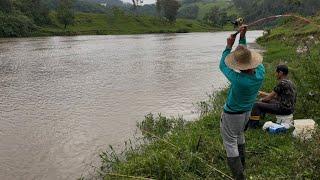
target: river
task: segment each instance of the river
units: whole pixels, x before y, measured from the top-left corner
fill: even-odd
[[[142,120],[147,113],[161,113],[166,116],[181,115],[189,121],[199,116],[193,112],[195,108],[193,103],[207,99],[207,94],[227,86],[227,81],[219,71],[218,65],[221,54],[226,44],[226,39],[230,32],[210,33],[166,34],[146,35],[94,36],[50,37],[5,39],[0,39],[0,170],[0,179],[4,180],[21,179],[75,179],[92,170],[92,164],[96,164],[99,160],[99,153],[107,149],[109,144],[119,147],[132,136],[136,128],[136,122]],[[250,44],[263,33],[260,31],[250,31],[247,39]]]

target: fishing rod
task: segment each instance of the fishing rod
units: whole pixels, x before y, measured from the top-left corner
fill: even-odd
[[[246,25],[247,26],[252,26],[262,22],[274,20],[283,17],[293,17],[297,19],[301,20],[306,23],[309,24],[313,24],[320,28],[320,25],[317,24],[309,19],[296,15],[292,14],[284,14],[282,15],[275,15],[259,19]],[[238,28],[244,24],[244,20],[243,18],[239,18],[234,21],[230,22],[234,25],[234,28]],[[236,35],[240,33],[240,31],[239,29],[236,33],[232,34],[233,37],[238,36]]]

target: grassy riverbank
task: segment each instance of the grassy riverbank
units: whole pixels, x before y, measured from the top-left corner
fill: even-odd
[[[85,13],[77,12],[75,15],[75,21],[73,25],[70,25],[65,29],[63,24],[59,23],[57,19],[57,15],[54,11],[50,15],[51,25],[36,26],[31,20],[24,16],[15,16],[14,14],[6,16],[0,14],[0,18],[4,24],[0,29],[0,37],[16,37],[39,36],[71,35],[108,35],[131,34],[167,33],[177,33],[200,32],[216,31],[220,29],[215,29],[198,21],[194,20],[179,19],[174,23],[170,23],[162,18],[129,14],[125,14],[124,12],[115,10],[111,13]]]
[[[134,34],[157,33],[175,33],[196,32],[200,32],[214,30],[207,25],[202,24],[197,21],[191,20],[187,20],[179,19],[174,23],[170,23],[162,19],[156,17],[148,16],[137,16],[123,13],[120,11],[111,15],[105,14],[79,13],[76,14],[75,20],[75,24],[68,26],[65,30],[63,25],[58,22],[54,13],[52,14],[52,18],[55,26],[51,26],[40,29],[35,35],[96,35],[107,35],[111,34],[115,35],[122,34]]]
[[[198,121],[186,123],[182,120],[148,115],[142,123],[138,124],[144,135],[143,143],[134,145],[127,143],[125,151],[117,153],[111,149],[101,154],[102,166],[99,172],[106,179],[124,179],[129,176],[160,179],[227,179],[231,173],[226,165],[226,155],[222,143],[219,130],[220,113],[226,96],[226,90],[211,96],[208,101],[200,103],[204,114]],[[264,55],[264,64],[267,72],[263,90],[270,91],[275,84],[274,71],[275,66],[280,63],[287,63],[290,69],[292,79],[297,86],[298,96],[294,118],[312,118],[320,124],[320,85],[319,80],[320,68],[320,33],[318,29],[311,25],[306,26],[293,21],[289,21],[280,27],[272,30],[270,34],[259,39],[259,43],[267,49]],[[320,136],[318,132],[311,141],[301,142],[293,138],[290,132],[277,135],[271,135],[259,129],[254,130],[250,129],[246,132],[247,150],[247,165],[246,174],[249,179],[304,179],[320,179]],[[275,120],[274,116],[267,116],[266,120]]]

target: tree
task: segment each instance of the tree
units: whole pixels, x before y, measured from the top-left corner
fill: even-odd
[[[163,0],[156,0],[156,8],[158,16],[160,16],[162,7],[161,1]]]
[[[44,24],[50,24],[51,22],[50,18],[49,17],[49,1],[47,0],[16,0],[12,2],[14,2],[14,5],[15,9],[20,11],[25,15],[33,19],[33,20],[36,24],[40,26]]]
[[[132,0],[132,2],[134,10],[136,10],[139,5],[140,7],[143,3],[143,0]]]
[[[0,0],[0,11],[7,13],[10,13],[12,10],[12,0]]]
[[[198,15],[199,9],[199,7],[195,4],[192,4],[184,6],[183,7],[179,9],[178,13],[178,17],[190,19],[196,19]]]
[[[272,15],[280,14],[293,13],[298,13],[309,16],[311,15],[315,15],[320,9],[320,1],[318,0],[249,0],[232,0],[234,4],[240,11],[247,21],[251,21],[264,17]]]
[[[68,24],[69,25],[70,25],[74,23],[75,16],[74,14],[73,5],[74,1],[72,0],[60,0],[59,5],[57,12],[57,16],[60,23],[64,24],[64,28],[66,29]]]
[[[215,6],[205,15],[204,20],[204,21],[212,25],[217,26],[223,27],[227,22],[228,20],[228,18],[226,10],[222,9],[221,9],[218,7]]]
[[[164,15],[170,22],[174,22],[176,19],[177,13],[178,15],[178,10],[181,5],[180,4],[177,0],[161,0],[161,6],[163,10],[164,14]]]
[[[200,1],[198,0],[182,0],[182,4],[190,4],[195,3]]]

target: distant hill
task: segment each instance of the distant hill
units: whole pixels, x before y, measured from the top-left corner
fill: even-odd
[[[238,14],[239,14],[232,1],[230,0],[182,0],[181,3],[182,5],[180,9],[179,8],[180,13],[184,8],[192,6],[197,6],[198,8],[198,12],[196,18],[198,20],[202,20],[204,17],[210,10],[212,8],[215,6],[221,8],[226,9],[227,11],[228,16],[238,16]]]
[[[125,3],[123,1],[119,0],[84,0],[86,1],[96,3],[103,4],[107,4],[109,6],[123,6]]]

